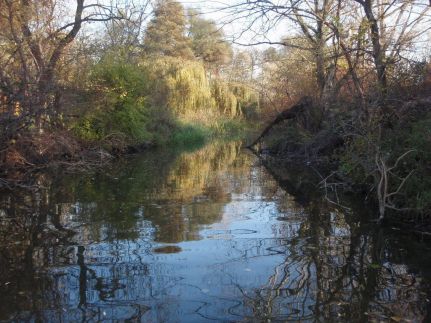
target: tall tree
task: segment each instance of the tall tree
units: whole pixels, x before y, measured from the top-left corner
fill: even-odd
[[[229,81],[233,81],[245,83],[250,81],[253,76],[253,61],[252,57],[251,52],[247,51],[235,51],[232,61],[229,67],[228,76]]]
[[[172,0],[159,0],[156,5],[154,12],[154,17],[150,22],[147,28],[144,39],[144,52],[148,55],[180,57],[186,59],[192,59],[194,56],[191,47],[191,41],[186,35],[186,24],[187,22],[183,6],[179,2]]]
[[[213,20],[208,20],[199,16],[202,14],[195,10],[191,9],[188,11],[189,23],[189,30],[188,34],[190,38],[193,51],[196,57],[201,59],[204,62],[206,69],[216,74],[218,74],[222,66],[228,64],[232,59],[232,49],[229,43],[224,39],[224,35],[222,31]]]
[[[423,0],[395,1],[359,0],[354,0],[362,8],[367,24],[371,47],[370,53],[375,67],[379,95],[382,100],[386,95],[388,84],[388,68],[398,62],[409,48],[413,47],[414,42],[419,40],[420,36],[430,31],[429,25],[430,21],[429,15],[430,7],[427,1]]]
[[[105,35],[99,39],[99,46],[101,49],[102,56],[108,53],[112,55],[114,53],[119,56],[126,56],[129,60],[138,55],[140,48],[144,21],[150,16],[146,12],[146,6],[150,4],[145,2],[143,10],[135,12],[133,4],[127,4],[122,11],[129,19],[117,20],[113,20],[105,22]]]

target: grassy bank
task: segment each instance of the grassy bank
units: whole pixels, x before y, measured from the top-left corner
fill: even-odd
[[[190,122],[180,122],[177,126],[167,138],[167,140],[163,140],[160,142],[156,142],[156,145],[161,146],[168,146],[175,145],[186,146],[201,145],[213,140],[234,140],[243,139],[247,134],[250,127],[250,123],[242,119],[228,119],[223,118],[214,121],[210,124],[206,125],[202,123]]]
[[[114,158],[133,153],[141,153],[153,148],[161,148],[172,149],[179,148],[188,150],[200,147],[212,141],[227,141],[243,139],[249,131],[251,123],[242,118],[230,119],[221,117],[210,122],[206,121],[195,121],[158,119],[142,132],[143,136],[129,136],[124,130],[101,135],[96,131],[97,127],[86,122],[68,130],[36,131],[31,131],[24,133],[11,143],[4,154],[4,158],[1,162],[0,178],[9,179],[22,177],[18,174],[56,164],[70,166],[77,170],[80,168],[85,169],[103,164]],[[133,131],[130,127],[127,131]]]

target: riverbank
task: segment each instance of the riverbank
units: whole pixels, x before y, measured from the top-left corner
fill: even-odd
[[[123,135],[108,136],[102,140],[87,140],[77,135],[75,130],[32,132],[23,133],[0,153],[0,186],[25,185],[32,182],[30,173],[44,168],[55,167],[63,167],[72,171],[80,172],[94,168],[102,167],[116,159],[132,154],[146,153],[157,148],[192,150],[202,146],[211,141],[238,140],[244,138],[250,130],[250,123],[243,119],[227,119],[219,118],[209,125],[187,122],[178,122],[167,129],[162,133],[156,133],[151,136],[152,140],[140,142],[127,140]]]
[[[369,201],[376,212],[378,221],[392,221],[417,225],[428,229],[431,222],[431,157],[430,153],[431,141],[431,99],[428,95],[402,101],[388,102],[380,106],[369,106],[366,118],[363,113],[358,115],[357,108],[348,108],[341,103],[327,108],[325,115],[320,112],[322,108],[319,104],[308,98],[301,100],[291,108],[282,113],[268,126],[251,146],[259,156],[269,157],[277,163],[289,161],[288,168],[293,162],[304,165],[317,175],[314,185],[335,201],[338,194],[352,194],[361,196],[365,201]]]
[[[336,176],[334,172],[335,167],[331,168],[330,164],[309,163],[296,159],[282,158],[268,154],[258,154],[258,156],[268,172],[277,182],[283,190],[295,197],[295,201],[299,204],[307,207],[315,201],[321,201],[318,203],[325,203],[330,207],[355,215],[355,219],[364,223],[376,224],[378,216],[378,203],[372,196],[372,192],[368,191],[366,186],[357,186],[353,188]],[[387,217],[379,223],[379,227],[384,228],[390,228],[413,234],[422,240],[427,241],[431,241],[431,221],[429,217],[417,212],[389,212]]]

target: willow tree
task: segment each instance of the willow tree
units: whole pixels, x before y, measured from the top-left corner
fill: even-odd
[[[144,53],[150,56],[163,56],[180,57],[186,59],[190,59],[194,58],[193,52],[191,48],[191,41],[186,35],[186,26],[187,20],[185,15],[184,8],[180,3],[173,0],[159,0],[155,7],[153,19],[149,23],[145,33],[143,46],[144,50]]]
[[[164,57],[158,57],[150,60],[144,59],[141,64],[143,71],[151,81],[149,85],[147,102],[153,106],[161,109],[166,108],[177,116],[183,117],[185,116],[189,117],[201,113],[205,113],[210,116],[214,109],[214,100],[211,95],[211,91],[210,84],[207,78],[203,64],[198,61],[189,60],[185,61],[181,58],[168,56]]]

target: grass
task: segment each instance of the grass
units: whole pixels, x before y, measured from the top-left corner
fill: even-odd
[[[246,121],[238,119],[221,118],[206,126],[205,123],[197,123],[196,121],[190,122],[181,122],[173,133],[167,145],[175,145],[185,147],[194,147],[203,145],[211,140],[235,140],[244,138],[250,126]]]
[[[211,138],[211,130],[208,128],[201,125],[194,124],[188,123],[179,125],[177,130],[173,133],[170,141],[169,142],[170,145],[189,146],[199,146],[205,144],[207,140]]]

